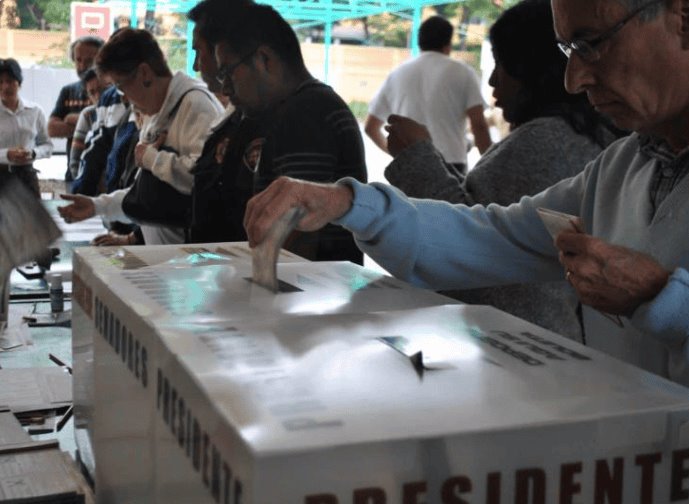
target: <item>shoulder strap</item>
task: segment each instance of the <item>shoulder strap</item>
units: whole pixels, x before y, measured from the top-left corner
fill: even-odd
[[[186,95],[193,91],[200,91],[208,96],[212,99],[210,92],[203,88],[194,87],[185,91],[179,98],[174,106],[168,115],[168,123],[171,122],[180,107],[182,102]]]

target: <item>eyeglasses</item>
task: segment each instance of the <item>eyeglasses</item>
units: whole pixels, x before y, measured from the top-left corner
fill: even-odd
[[[640,13],[649,7],[665,0],[652,0],[635,9],[619,22],[611,28],[602,34],[590,40],[576,39],[569,42],[558,42],[558,46],[568,59],[571,57],[572,53],[576,53],[579,57],[588,62],[595,62],[599,60],[601,56],[600,52],[597,48],[601,43],[611,38],[618,32],[631,20]]]
[[[137,66],[122,82],[112,81],[112,85],[114,86],[116,91],[118,95],[122,96],[126,95],[122,88],[122,86],[127,84],[133,80],[138,72],[139,67]]]
[[[253,56],[256,51],[256,48],[248,53],[238,61],[235,63],[227,65],[224,65],[218,69],[216,76],[217,81],[221,84],[224,84],[227,79],[231,79],[234,73],[239,66],[249,60]]]

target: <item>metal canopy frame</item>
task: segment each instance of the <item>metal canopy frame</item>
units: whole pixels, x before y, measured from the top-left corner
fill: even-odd
[[[326,82],[328,81],[330,47],[332,43],[332,27],[334,23],[342,20],[387,13],[391,13],[412,20],[411,47],[412,56],[418,54],[419,50],[417,36],[421,21],[422,7],[449,3],[448,0],[264,0],[257,2],[272,5],[295,29],[324,24],[324,36],[325,54],[323,74]],[[136,25],[138,6],[144,6],[157,12],[186,13],[197,4],[197,0],[100,0],[100,3],[105,3],[130,9],[130,21],[132,26]],[[187,21],[187,58],[186,70],[189,75],[193,74],[192,39],[193,22]]]

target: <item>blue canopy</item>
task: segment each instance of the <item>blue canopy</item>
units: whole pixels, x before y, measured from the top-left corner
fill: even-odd
[[[411,48],[413,55],[418,53],[417,33],[421,22],[421,11],[424,6],[448,3],[448,0],[278,0],[262,1],[257,2],[271,5],[296,28],[324,25],[325,58],[323,75],[326,81],[328,80],[330,46],[332,42],[332,27],[335,22],[345,19],[357,18],[389,12],[412,19]],[[177,12],[186,13],[197,4],[197,0],[101,0],[101,2],[119,6],[130,6],[130,20],[137,20],[137,8],[141,5],[146,5],[147,10],[153,10],[157,12]],[[187,73],[193,74],[192,39],[193,22],[187,21]]]

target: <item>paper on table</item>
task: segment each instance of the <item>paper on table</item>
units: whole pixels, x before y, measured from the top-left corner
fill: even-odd
[[[279,284],[277,277],[277,260],[279,256],[282,245],[304,215],[305,211],[299,207],[295,207],[286,212],[281,218],[274,223],[263,242],[252,250],[252,281],[274,292],[278,292]]]
[[[7,406],[15,413],[24,411],[53,409],[72,404],[72,377],[61,368],[55,367],[36,367],[34,368],[6,368],[0,369],[0,405]]]
[[[31,440],[30,436],[25,432],[17,419],[12,412],[8,410],[4,410],[0,406],[0,446],[13,444],[30,442]]]

